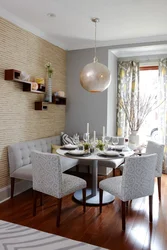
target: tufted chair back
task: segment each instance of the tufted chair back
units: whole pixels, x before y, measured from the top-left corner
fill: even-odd
[[[62,176],[60,158],[58,155],[49,153],[44,153],[37,151],[32,151],[31,155],[32,163],[33,183],[33,189],[40,192],[59,198],[61,197],[62,189]]]
[[[123,200],[124,201],[132,200],[138,198],[146,196],[149,196],[153,194],[154,184],[155,171],[157,160],[157,154],[153,154],[151,155],[147,155],[139,156],[129,157],[125,160],[125,164],[122,179],[122,184],[121,189]]]

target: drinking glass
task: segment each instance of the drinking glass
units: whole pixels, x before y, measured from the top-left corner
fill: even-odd
[[[79,135],[77,134],[76,133],[73,137],[75,143],[78,147],[79,150],[80,139],[79,141]]]
[[[77,146],[79,143],[79,136],[80,135],[76,134],[73,136],[73,138]]]
[[[98,138],[95,138],[95,141],[94,138],[91,138],[90,142],[92,154],[93,153],[95,152],[95,149],[98,143]]]
[[[89,142],[89,133],[85,133],[84,132],[83,137],[84,142]]]
[[[105,146],[105,150],[108,150],[108,145],[111,138],[109,136],[105,136],[104,139]]]
[[[117,137],[112,137],[112,144],[114,145],[118,145],[119,142],[119,138]]]

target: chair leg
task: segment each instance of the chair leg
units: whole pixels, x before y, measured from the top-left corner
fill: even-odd
[[[86,210],[86,188],[84,188],[83,190],[82,188],[83,200],[83,211],[85,214]]]
[[[37,191],[33,190],[33,216],[37,215],[36,214],[36,209],[37,195]]]
[[[76,165],[76,172],[79,173],[79,165]]]
[[[13,198],[14,194],[14,190],[15,182],[15,178],[11,177],[11,200]]]
[[[101,189],[99,189],[99,193],[100,207],[100,213],[102,213],[102,208],[103,194],[103,190]]]
[[[40,193],[40,206],[44,205],[43,204],[43,193]]]
[[[149,196],[149,220],[152,224],[152,208],[153,196]]]
[[[61,212],[62,202],[62,198],[61,198],[59,199],[58,200],[58,210],[57,219],[56,226],[59,227],[60,225],[60,220]]]
[[[161,177],[157,177],[158,185],[158,189],[159,201],[161,201]]]
[[[122,200],[122,230],[125,231],[126,225],[126,218],[125,220],[126,212],[126,202],[123,202]]]
[[[115,177],[115,169],[113,167],[113,177]]]

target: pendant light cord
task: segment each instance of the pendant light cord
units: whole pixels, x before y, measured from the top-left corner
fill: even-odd
[[[94,43],[95,46],[94,51],[95,55],[94,58],[94,62],[97,62],[98,60],[96,56],[96,32],[97,34],[96,29],[97,22],[95,20],[95,45]]]
[[[95,45],[94,43],[95,47],[94,51],[95,55],[94,58],[94,62],[98,61],[97,60],[96,53],[96,21],[95,23]]]

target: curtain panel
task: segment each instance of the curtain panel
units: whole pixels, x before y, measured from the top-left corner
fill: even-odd
[[[164,143],[165,147],[164,152],[164,161],[163,172],[167,174],[167,59],[161,59],[159,63],[159,91],[158,95],[159,99],[159,102],[162,103],[158,109],[159,119],[159,129],[158,127],[159,133],[159,141],[163,143]]]
[[[118,80],[117,101],[117,135],[119,136],[128,137],[130,133],[129,123],[126,116],[124,111],[120,104],[121,104],[124,99],[128,100],[127,104],[127,108],[130,115],[134,117],[138,116],[138,112],[139,102],[138,104],[139,98],[139,64],[138,62],[130,61],[121,61],[119,62],[118,63]]]

